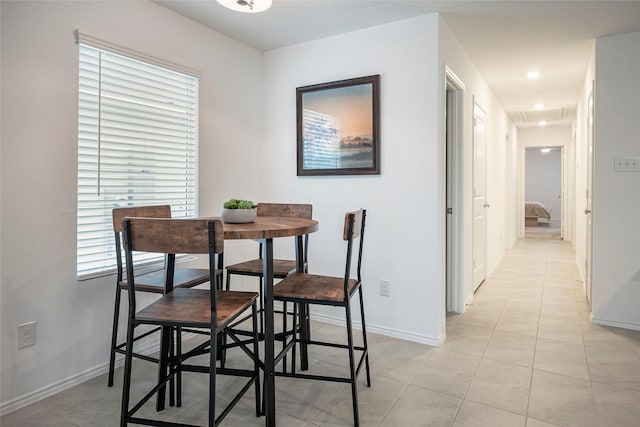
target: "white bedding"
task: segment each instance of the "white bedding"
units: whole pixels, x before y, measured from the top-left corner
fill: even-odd
[[[550,213],[541,202],[529,201],[525,201],[525,218],[544,218],[550,221],[551,217]]]

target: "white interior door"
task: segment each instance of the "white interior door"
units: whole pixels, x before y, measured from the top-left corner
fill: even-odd
[[[474,102],[473,141],[473,169],[474,173],[473,180],[473,263],[474,267],[473,282],[474,292],[486,278],[486,210],[489,206],[486,199],[486,143],[487,139],[486,120],[486,114],[482,108]]]
[[[593,88],[588,99],[588,105],[587,112],[588,116],[587,121],[587,176],[585,213],[586,217],[586,244],[585,271],[585,284],[586,296],[591,305],[592,293],[592,273],[593,251],[593,235],[592,214],[593,202],[592,198],[593,190],[593,113],[594,109],[593,100]]]

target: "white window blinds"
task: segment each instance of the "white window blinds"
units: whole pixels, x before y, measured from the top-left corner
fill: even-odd
[[[85,44],[79,41],[78,169],[77,244],[77,273],[80,280],[114,271],[116,261],[111,209],[118,207],[171,204],[173,217],[195,216],[197,211],[197,156],[198,78]]]

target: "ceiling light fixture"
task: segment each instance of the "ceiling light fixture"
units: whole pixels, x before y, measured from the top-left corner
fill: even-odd
[[[218,3],[227,8],[236,11],[247,13],[256,13],[265,11],[270,8],[272,4],[272,0],[217,0]]]
[[[536,70],[532,70],[532,71],[527,72],[526,76],[530,79],[537,79],[539,76],[540,78],[540,72]]]
[[[547,147],[543,148],[540,151],[543,153],[547,153],[551,151],[551,149],[549,148],[545,148]]]
[[[542,120],[538,122],[538,125],[541,126],[546,126],[547,122],[543,120]]]
[[[542,103],[538,103],[534,105],[535,109],[540,110],[544,108],[545,106],[546,105]]]

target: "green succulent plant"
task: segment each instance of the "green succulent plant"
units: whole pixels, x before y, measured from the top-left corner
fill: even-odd
[[[234,199],[230,199],[224,203],[223,207],[227,209],[252,209],[258,207],[253,202],[249,200]]]

